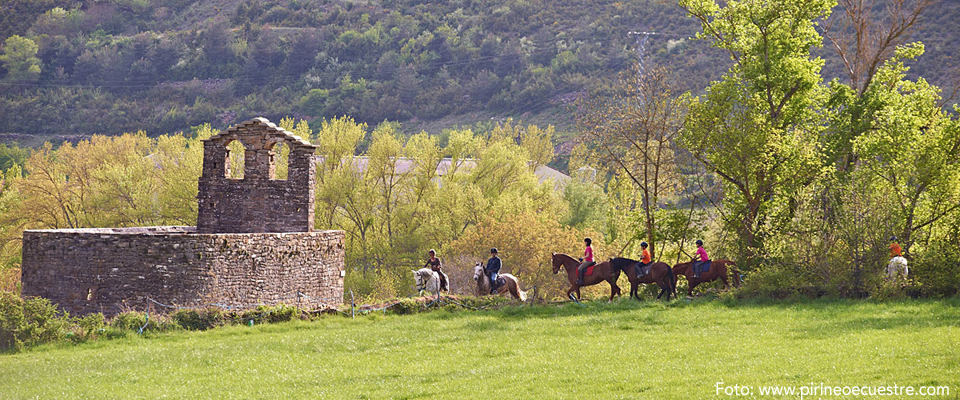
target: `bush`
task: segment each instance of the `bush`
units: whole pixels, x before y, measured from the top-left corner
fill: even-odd
[[[909,266],[911,278],[917,282],[922,283],[922,295],[932,297],[947,297],[957,295],[960,287],[960,257],[957,253],[957,249],[931,249],[919,255]]]
[[[134,311],[129,311],[116,315],[110,323],[111,327],[124,331],[140,332],[141,327],[144,332],[157,332],[178,329],[179,325],[175,324],[167,317],[161,314],[150,314]]]
[[[241,324],[249,324],[251,320],[254,323],[275,323],[291,321],[298,318],[301,312],[296,307],[283,305],[282,304],[274,307],[260,306],[255,309],[247,310],[237,314],[234,318],[235,322]]]
[[[97,339],[102,334],[106,332],[106,324],[104,315],[101,313],[95,313],[81,317],[73,318],[71,322],[74,324],[73,335],[69,338],[75,342],[80,342]]]
[[[61,340],[65,337],[69,319],[68,315],[59,313],[55,304],[46,299],[38,298],[23,299],[10,293],[0,292],[0,350],[16,349],[20,350],[26,347]]]
[[[205,309],[180,309],[173,313],[169,316],[172,322],[182,328],[188,330],[206,330],[227,324],[231,322],[228,316],[221,310],[216,308],[207,308]]]

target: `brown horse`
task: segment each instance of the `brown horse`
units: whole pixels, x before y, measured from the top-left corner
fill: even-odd
[[[636,269],[637,261],[631,259],[618,257],[611,260],[611,264],[618,277],[621,270],[625,273],[631,285],[630,296],[639,300],[638,289],[640,283],[648,284],[655,283],[659,286],[661,290],[657,297],[659,300],[665,292],[669,301],[672,292],[676,297],[676,278],[673,273],[673,271],[668,264],[661,262],[654,262],[649,266],[650,272],[643,276],[638,278]]]
[[[553,273],[558,274],[561,267],[565,268],[571,286],[566,293],[569,298],[575,291],[577,301],[581,298],[580,288],[584,286],[590,286],[607,280],[611,287],[610,301],[613,297],[621,295],[621,290],[616,282],[619,277],[619,270],[615,271],[609,261],[599,262],[593,268],[593,273],[584,277],[584,285],[579,285],[576,283],[578,278],[578,268],[581,263],[569,255],[558,253],[553,253],[552,258]]]
[[[527,300],[526,293],[520,289],[519,281],[516,277],[510,274],[505,273],[498,276],[504,279],[504,285],[498,289],[498,294],[509,293],[515,298],[522,302]],[[478,262],[475,266],[475,270],[474,279],[477,283],[477,297],[490,295],[491,289],[490,277],[484,271],[483,264]]]
[[[692,266],[692,262],[681,263],[674,266],[673,271],[675,275],[681,275],[685,276],[688,282],[688,296],[692,296],[692,292],[695,287],[701,283],[710,282],[720,278],[724,284],[724,288],[728,288],[729,284],[727,279],[728,267],[733,274],[733,280],[736,287],[740,287],[740,274],[735,263],[729,260],[720,259],[718,260],[712,260],[709,271],[701,274],[700,278],[694,278]]]

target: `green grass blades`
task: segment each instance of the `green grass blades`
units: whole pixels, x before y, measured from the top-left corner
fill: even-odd
[[[960,300],[880,302],[844,300],[808,300],[797,302],[707,301],[641,302],[623,299],[610,303],[598,301],[564,305],[509,307],[494,311],[447,311],[401,316],[366,315],[355,319],[336,317],[267,325],[226,327],[203,332],[179,332],[67,346],[48,346],[0,356],[0,392],[3,398],[427,398],[654,398],[659,399],[764,398],[757,393],[759,385],[950,385],[950,398],[958,398],[960,371]],[[753,387],[753,396],[726,396],[715,389],[719,383]]]

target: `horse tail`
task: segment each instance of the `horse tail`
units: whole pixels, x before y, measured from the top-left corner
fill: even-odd
[[[517,290],[519,298],[519,299],[521,302],[525,302],[527,300],[527,296],[525,291],[520,290],[519,286],[518,288],[517,286]]]

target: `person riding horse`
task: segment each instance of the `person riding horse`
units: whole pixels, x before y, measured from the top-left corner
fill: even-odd
[[[578,268],[578,276],[577,285],[583,285],[584,277],[586,269],[591,266],[595,265],[592,246],[591,247],[592,241],[590,238],[585,238],[584,242],[586,246],[584,257],[580,259],[581,264]]]
[[[492,256],[488,261],[486,266],[483,271],[489,276],[490,280],[491,294],[496,294],[497,292],[496,285],[497,287],[497,280],[498,274],[501,268],[501,260],[498,256],[498,251],[496,248],[492,248],[490,252]]]
[[[890,239],[891,244],[889,245],[891,259],[897,257],[902,257],[902,248],[897,242],[897,237],[893,235]]]
[[[708,264],[710,261],[706,252],[703,246],[703,241],[698,239],[696,242],[698,248],[696,252],[693,266],[694,270],[694,278],[699,280],[702,266]],[[698,262],[696,259],[696,257],[700,258]]]
[[[429,257],[423,268],[430,268],[432,271],[437,272],[440,278],[440,290],[444,290],[449,291],[448,283],[445,275],[441,270],[442,267],[440,259],[436,255],[435,250],[431,249],[428,253]]]
[[[650,252],[648,249],[648,242],[641,242],[641,246],[642,250],[641,257],[637,265],[637,276],[638,278],[642,277],[646,275],[644,268],[652,264],[652,257]]]

